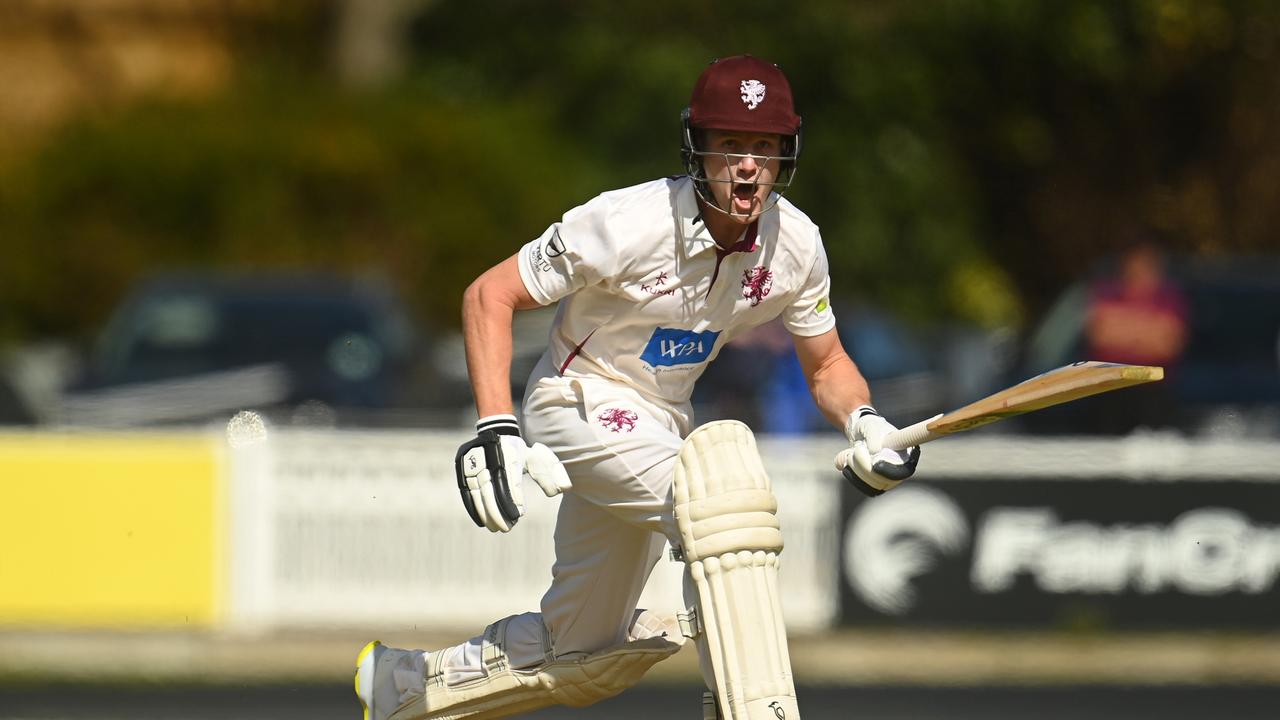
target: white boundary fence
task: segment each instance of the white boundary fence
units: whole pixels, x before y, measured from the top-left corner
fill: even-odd
[[[229,625],[233,630],[251,632],[290,627],[364,627],[481,630],[485,624],[509,614],[534,610],[551,577],[553,523],[558,502],[527,488],[528,514],[509,535],[492,534],[473,525],[458,499],[452,464],[455,450],[470,434],[396,431],[307,431],[276,429],[265,443],[230,451],[231,536]],[[1273,443],[1193,443],[1153,435],[1117,440],[1050,440],[978,435],[935,442],[927,448],[918,476],[931,482],[961,476],[1011,480],[1051,477],[1085,480],[1102,476],[1139,481],[1222,478],[1275,481],[1280,473],[1280,445]],[[788,627],[797,632],[817,632],[838,620],[840,593],[837,557],[843,525],[840,498],[844,481],[831,465],[843,439],[832,435],[794,440],[760,438],[760,446],[778,498],[785,539],[781,588]],[[673,608],[680,600],[680,564],[667,560],[659,563],[642,604]]]

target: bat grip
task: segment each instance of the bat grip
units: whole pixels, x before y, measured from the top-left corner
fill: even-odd
[[[931,432],[928,428],[928,424],[943,416],[940,414],[906,427],[891,432],[884,437],[882,448],[900,451],[942,437],[943,434]]]

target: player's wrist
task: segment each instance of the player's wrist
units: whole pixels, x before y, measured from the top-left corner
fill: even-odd
[[[521,435],[517,417],[513,414],[505,413],[485,416],[476,421],[476,432],[479,433],[488,430],[500,435],[513,435],[518,437]]]
[[[850,443],[856,442],[860,438],[857,429],[859,421],[863,418],[869,416],[880,417],[879,412],[872,406],[868,404],[863,404],[854,409],[849,415],[846,420],[844,430],[846,436]]]

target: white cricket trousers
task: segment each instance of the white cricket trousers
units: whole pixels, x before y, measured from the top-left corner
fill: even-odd
[[[692,419],[689,408],[666,407],[621,384],[599,379],[560,377],[544,356],[530,381],[523,405],[523,429],[527,441],[547,444],[565,466],[574,486],[562,498],[554,534],[555,561],[551,586],[541,599],[541,613],[525,613],[509,623],[507,653],[513,667],[530,667],[544,662],[543,625],[549,633],[555,656],[592,652],[626,640],[634,608],[667,540],[679,538],[672,512],[671,488],[677,455]],[[483,675],[480,636],[460,645],[442,650],[446,682],[457,683]]]

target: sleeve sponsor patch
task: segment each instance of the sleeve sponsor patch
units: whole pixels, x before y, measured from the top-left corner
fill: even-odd
[[[528,245],[528,259],[530,267],[540,272],[549,272],[553,269],[541,246],[535,242]]]
[[[553,231],[551,236],[545,244],[543,251],[548,258],[558,257],[564,253],[566,248],[560,236],[558,228]]]

